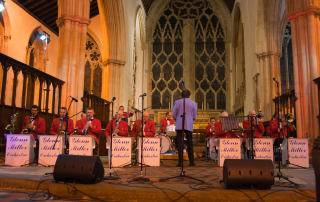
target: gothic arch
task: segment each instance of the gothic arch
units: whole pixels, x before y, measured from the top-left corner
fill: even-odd
[[[97,35],[88,27],[87,30],[87,32],[93,39],[98,46],[99,48],[100,54],[103,55],[103,43],[102,45],[101,41]]]
[[[144,11],[141,6],[139,6],[136,14],[136,19],[137,17],[139,21],[140,33],[141,44],[142,50],[144,50],[146,45],[146,27],[145,22],[146,20],[145,16]],[[136,29],[136,25],[135,23],[135,27]]]
[[[243,22],[242,18],[241,13],[240,3],[238,2],[237,2],[234,7],[233,22],[233,34],[232,41],[233,47],[236,47],[237,46],[237,42],[239,34],[237,31],[238,29],[239,31],[239,26],[240,22]]]
[[[9,16],[7,10],[7,8],[0,13],[0,21],[3,27],[3,32],[0,33],[1,40],[0,41],[0,52],[6,54],[8,53],[8,41],[11,40],[11,26]]]
[[[42,71],[45,72],[45,49],[44,51],[45,46],[45,42],[41,40],[40,41],[39,35],[43,33],[43,30],[40,25],[39,27],[35,28],[30,35],[27,46],[26,62],[28,65],[32,65],[33,67]],[[30,62],[33,62],[33,64],[30,64]]]

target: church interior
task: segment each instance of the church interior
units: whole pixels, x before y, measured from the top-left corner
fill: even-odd
[[[190,91],[190,99],[197,104],[196,117],[193,123],[193,144],[198,147],[198,151],[204,150],[206,142],[206,127],[213,117],[218,122],[223,112],[240,117],[240,127],[252,109],[259,115],[264,127],[263,136],[268,136],[269,121],[273,119],[277,111],[292,118],[291,123],[294,129],[291,133],[291,138],[308,138],[308,152],[312,163],[311,152],[319,134],[320,50],[320,0],[36,0],[0,0],[0,29],[0,82],[1,86],[0,101],[0,151],[4,153],[6,149],[6,126],[12,123],[12,117],[16,117],[15,124],[16,134],[20,133],[25,117],[30,115],[30,111],[36,104],[40,111],[39,116],[45,120],[46,134],[50,131],[52,121],[59,117],[60,107],[66,107],[71,120],[75,122],[82,118],[81,113],[91,106],[95,111],[94,118],[100,120],[102,129],[106,128],[107,124],[122,105],[129,115],[131,109],[134,113],[131,119],[131,123],[141,118],[144,108],[148,112],[150,120],[158,124],[174,107],[174,103],[181,98],[184,87]],[[102,130],[95,155],[106,156],[108,152],[105,146],[106,138]],[[132,127],[129,123],[129,134]]]

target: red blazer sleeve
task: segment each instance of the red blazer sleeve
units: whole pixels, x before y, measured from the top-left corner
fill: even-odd
[[[293,132],[294,130],[293,126],[290,124],[289,127],[289,132]]]
[[[76,121],[75,129],[76,128],[80,129],[79,128],[81,123],[81,120],[82,119]]]
[[[108,122],[106,129],[105,127],[105,132],[104,133],[106,138],[108,138],[110,135],[110,127],[111,121],[109,121],[109,124]]]
[[[132,114],[134,113],[130,112],[128,117],[132,117],[134,115]]]
[[[278,125],[276,124],[278,124],[277,120],[273,120],[269,122],[270,129],[271,133],[275,133],[278,132]]]
[[[134,123],[131,135],[134,137],[136,137],[137,125],[138,124],[139,126],[140,122],[139,121],[135,121],[135,123]],[[138,125],[138,130],[140,128]]]
[[[27,123],[27,121],[28,121],[30,116],[26,116],[22,126],[22,130],[23,128],[24,130]]]
[[[166,119],[163,119],[159,122],[162,122],[160,123],[164,125],[160,128],[161,132],[167,131],[166,130],[167,123],[165,122],[167,122]]]
[[[87,120],[86,119],[82,119],[80,121],[79,119],[79,124],[78,128],[79,126],[78,130],[78,134],[82,135],[83,133],[84,124],[86,124]]]
[[[37,120],[38,121],[39,121],[38,125],[37,122],[33,124],[35,124],[35,128],[30,131],[36,132],[36,129],[38,133],[40,135],[45,133],[46,129],[45,122],[45,120],[39,117]],[[38,130],[37,130],[37,126],[38,126]]]
[[[220,125],[221,122],[217,122],[216,124],[215,122],[215,132],[218,138],[222,137],[222,136],[226,135],[226,132],[224,131],[222,131],[222,127]]]
[[[68,132],[67,130],[68,134],[70,134],[74,132],[74,124],[72,119],[69,119],[68,122]]]
[[[128,123],[124,121],[121,121],[119,125],[119,135],[122,136],[127,136],[128,132]]]
[[[172,119],[170,119],[170,124],[173,125],[174,125],[174,120]]]
[[[55,118],[52,122],[51,126],[49,134],[50,132],[51,135],[55,135],[59,133],[56,131],[56,130],[56,126],[58,126],[61,126],[59,124],[57,125],[56,124],[58,123],[57,122]],[[54,126],[53,128],[52,126],[53,126]],[[55,126],[53,125],[56,125]]]
[[[93,119],[95,123],[92,124],[93,127],[91,128],[91,132],[98,135],[101,133],[101,124],[100,120],[94,119]],[[95,126],[97,127],[94,127]]]
[[[211,125],[210,124],[206,126],[206,136],[209,136],[211,132],[210,133]]]
[[[259,121],[258,124],[258,129],[261,134],[265,129],[261,121]]]
[[[155,127],[155,123],[152,121],[148,121],[144,131],[145,133],[145,137],[154,137],[155,135],[155,131],[156,131]],[[147,130],[150,129],[150,131]],[[148,128],[147,126],[148,124]]]

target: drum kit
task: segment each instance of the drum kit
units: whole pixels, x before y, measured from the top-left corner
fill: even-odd
[[[176,138],[177,134],[176,135],[175,125],[171,124],[173,125],[168,125],[166,126],[166,130],[164,134],[159,133],[155,134],[157,135],[155,136],[160,138],[160,154],[171,153],[175,153],[177,148],[177,144],[176,146],[175,143],[174,139]],[[164,126],[160,123],[156,123],[155,126],[157,127],[161,127]],[[176,149],[173,149],[174,148]]]

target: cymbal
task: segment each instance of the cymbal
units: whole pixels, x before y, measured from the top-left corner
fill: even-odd
[[[162,127],[164,125],[160,123],[155,123],[155,127]]]

